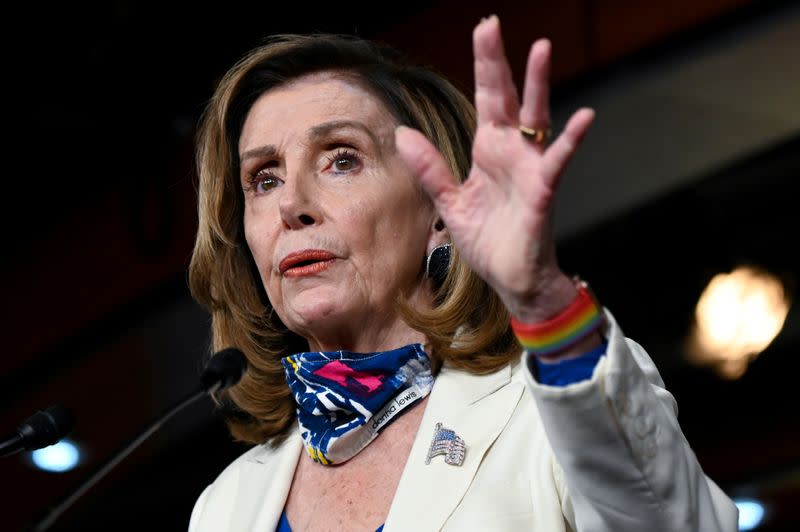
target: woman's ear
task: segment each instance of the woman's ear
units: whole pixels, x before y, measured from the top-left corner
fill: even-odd
[[[434,249],[442,245],[450,242],[450,238],[449,233],[443,220],[437,215],[433,221],[429,235],[429,240],[427,244],[426,254],[429,256]]]
[[[450,266],[451,248],[449,232],[441,218],[437,217],[433,222],[428,243],[424,268],[425,276],[433,281],[433,285],[436,289],[441,285],[446,276]]]

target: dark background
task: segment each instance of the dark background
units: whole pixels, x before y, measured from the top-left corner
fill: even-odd
[[[482,16],[499,13],[514,74],[519,78],[530,43],[543,34],[554,40],[553,101],[556,107],[587,91],[621,79],[633,86],[639,73],[656,71],[720,38],[735,43],[754,24],[798,17],[794,3],[735,0],[652,2],[584,0],[548,2],[473,4],[444,0],[436,2],[407,2],[392,9],[374,1],[332,5],[227,2],[219,5],[116,2],[77,5],[40,4],[5,11],[5,207],[2,211],[6,257],[2,278],[5,282],[4,355],[0,364],[0,428],[10,433],[32,413],[56,402],[70,407],[77,419],[72,438],[85,448],[86,459],[76,470],[59,475],[30,468],[25,453],[1,460],[0,477],[6,485],[2,529],[20,530],[72,489],[155,418],[194,388],[208,347],[208,315],[194,304],[187,291],[186,272],[196,226],[192,148],[195,123],[218,78],[242,53],[272,32],[336,31],[384,40],[445,73],[469,94],[472,88],[470,31]],[[795,107],[781,108],[775,121],[789,125],[762,142],[620,206],[603,210],[603,195],[590,198],[603,212],[589,222],[574,222],[560,237],[561,266],[586,278],[626,332],[649,351],[681,408],[679,420],[705,471],[732,495],[758,496],[768,504],[767,521],[760,530],[795,530],[800,520],[800,419],[796,397],[799,315],[794,304],[781,334],[737,381],[685,362],[680,346],[698,295],[711,276],[740,264],[757,264],[779,275],[793,299],[797,299],[799,221],[795,180],[800,174],[800,91],[791,72],[776,72],[780,89],[797,95]],[[53,530],[183,530],[198,493],[245,447],[231,441],[209,401],[201,401],[174,418],[65,514]],[[612,158],[635,157],[635,147],[622,144]],[[558,207],[568,214],[580,210],[569,201]],[[742,68],[741,84],[752,83],[752,73]],[[660,127],[642,123],[643,137]],[[798,56],[799,48],[768,51]]]

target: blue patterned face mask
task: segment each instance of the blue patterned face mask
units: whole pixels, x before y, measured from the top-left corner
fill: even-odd
[[[317,462],[325,465],[338,464],[350,459],[374,439],[394,419],[429,393],[433,383],[429,359],[420,344],[412,344],[395,350],[372,353],[356,353],[344,351],[299,353],[282,359],[288,383],[296,401],[300,432],[309,455]]]

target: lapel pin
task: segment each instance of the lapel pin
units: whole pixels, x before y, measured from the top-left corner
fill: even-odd
[[[444,460],[446,464],[461,466],[463,463],[465,455],[465,444],[463,439],[452,430],[444,427],[442,423],[437,423],[435,429],[433,438],[425,463],[429,464],[432,458],[438,455],[445,454]]]

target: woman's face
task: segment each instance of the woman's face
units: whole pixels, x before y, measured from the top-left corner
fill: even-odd
[[[244,220],[245,236],[272,306],[289,329],[308,339],[312,349],[360,349],[379,344],[403,327],[392,304],[401,289],[415,302],[426,296],[420,274],[426,251],[435,245],[435,212],[396,153],[394,145],[394,128],[398,123],[377,99],[353,82],[325,73],[307,76],[263,93],[248,112],[239,141],[240,174],[245,200]]]

